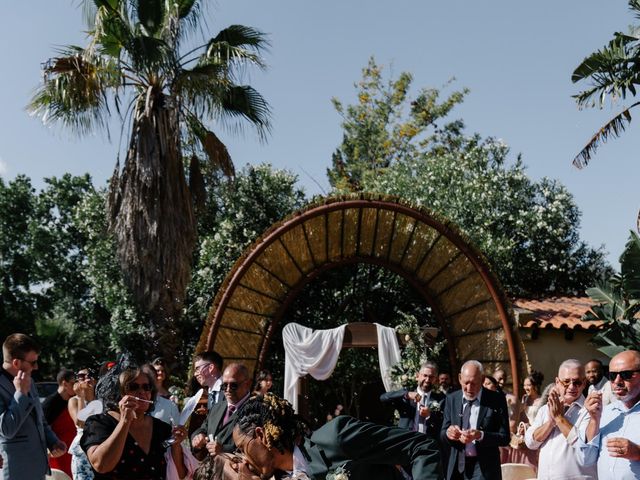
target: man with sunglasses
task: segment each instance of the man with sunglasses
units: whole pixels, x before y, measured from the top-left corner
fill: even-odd
[[[617,400],[603,407],[602,396],[596,392],[590,393],[584,404],[591,418],[585,431],[578,443],[579,460],[585,464],[597,464],[599,479],[610,478],[618,480],[640,479],[640,351],[628,350],[618,354],[611,359],[609,366],[609,378],[612,385],[612,391]]]
[[[0,372],[0,454],[4,461],[4,466],[0,471],[0,478],[8,480],[21,478],[33,480],[44,479],[46,474],[50,473],[47,455],[47,448],[54,457],[62,455],[66,450],[66,445],[58,439],[45,420],[35,385],[31,377],[32,372],[38,369],[39,347],[29,336],[19,333],[7,336],[3,344],[3,363]]]
[[[221,391],[225,394],[223,401],[216,403],[209,412],[207,418],[201,427],[192,434],[192,447],[196,450],[206,448],[210,455],[215,456],[223,452],[228,453],[235,451],[235,446],[232,435],[237,418],[236,412],[240,407],[249,398],[252,382],[247,369],[243,364],[233,363],[226,367],[222,376]]]
[[[533,423],[525,432],[525,443],[531,450],[539,449],[538,480],[581,478],[597,478],[594,466],[587,466],[579,463],[574,446],[578,440],[579,432],[586,427],[589,420],[589,415],[583,407],[584,399],[582,392],[585,385],[585,369],[579,360],[571,359],[565,361],[560,365],[553,389],[551,390],[547,404],[541,407],[537,414]]]

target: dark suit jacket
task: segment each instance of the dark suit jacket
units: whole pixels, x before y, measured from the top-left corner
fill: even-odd
[[[478,464],[481,471],[483,479],[492,480],[501,479],[501,472],[500,459],[498,447],[508,445],[510,438],[508,414],[505,396],[501,393],[492,391],[482,388],[477,425],[477,429],[483,431],[484,436],[482,440],[476,442]],[[459,390],[447,395],[445,403],[444,416],[441,432],[441,438],[443,442],[447,442],[451,447],[446,469],[446,478],[450,479],[454,471],[457,467],[458,453],[464,449],[464,445],[457,441],[450,441],[445,434],[449,426],[454,425],[462,426],[462,409],[463,391]]]
[[[416,480],[442,479],[439,458],[439,452],[436,442],[422,434],[395,427],[387,427],[368,422],[361,421],[349,416],[342,415],[329,422],[313,433],[300,448],[310,467],[310,476],[316,480],[323,480],[328,472],[332,472],[341,465],[348,471],[350,480],[387,480],[395,478],[400,474],[394,465],[407,466]]]
[[[4,459],[4,466],[0,471],[0,478],[7,479],[40,479],[50,472],[47,454],[47,448],[57,443],[58,439],[45,420],[34,381],[32,380],[29,396],[16,391],[14,385],[4,374],[0,374],[0,454]]]
[[[414,430],[414,423],[416,412],[416,403],[407,399],[405,394],[409,393],[407,389],[402,389],[397,391],[385,392],[380,396],[380,400],[384,403],[391,403],[398,411],[400,418],[398,423],[398,427],[410,430]],[[433,439],[440,440],[440,432],[443,419],[442,411],[444,406],[445,395],[432,389],[430,396],[430,401],[437,401],[440,405],[441,412],[433,412],[426,421],[426,427],[425,434]]]
[[[212,434],[222,446],[223,451],[227,453],[233,453],[236,449],[232,435],[237,419],[237,411],[233,413],[228,422],[223,425],[223,422],[227,407],[227,401],[224,399],[215,404],[211,409],[201,427],[193,432],[192,438],[200,433],[207,435]]]

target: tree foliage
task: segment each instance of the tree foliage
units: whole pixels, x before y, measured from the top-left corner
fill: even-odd
[[[88,261],[87,238],[75,221],[75,212],[86,196],[95,194],[89,176],[75,177],[67,174],[62,177],[45,179],[45,188],[37,193],[26,176],[20,176],[6,183],[0,177],[0,239],[2,287],[0,294],[0,337],[5,338],[8,334],[20,331],[36,336],[42,345],[43,373],[52,375],[59,366],[94,364],[97,356],[105,353],[109,346],[105,339],[108,329],[108,316],[105,310],[92,296],[90,281],[83,274]]]
[[[633,26],[628,33],[615,32],[614,37],[607,45],[586,57],[574,71],[571,78],[573,83],[584,82],[589,82],[589,87],[574,96],[579,108],[592,107],[602,108],[608,97],[613,104],[626,100],[627,96],[636,97],[636,90],[640,84],[640,73],[638,69],[640,62],[640,37],[638,33],[638,26]],[[640,104],[640,102],[635,102],[625,107],[597,131],[573,160],[574,165],[581,168],[588,164],[600,144],[605,142],[611,137],[616,138],[620,136],[632,120],[631,110]],[[629,0],[629,7],[636,18],[640,18],[640,0]]]
[[[637,350],[640,340],[640,325],[638,315],[640,311],[640,236],[631,230],[629,239],[620,258],[621,272],[587,290],[588,295],[597,303],[582,319],[587,320],[600,320],[604,322],[604,328],[594,338],[594,342],[600,346],[599,350],[611,357],[620,352],[629,349]]]
[[[508,148],[503,142],[490,138],[482,139],[477,135],[465,135],[462,120],[446,121],[445,117],[462,101],[465,91],[452,93],[441,105],[436,101],[440,94],[438,90],[422,90],[414,101],[409,97],[410,77],[405,73],[399,77],[405,81],[384,82],[379,67],[371,60],[357,88],[358,103],[345,108],[337,101],[338,111],[343,114],[344,139],[333,157],[333,167],[329,174],[337,192],[358,190],[397,195],[421,206],[426,206],[457,224],[490,260],[510,294],[532,296],[567,293],[580,294],[592,281],[609,271],[602,250],[590,248],[578,238],[580,213],[570,193],[557,181],[545,178],[535,182],[530,179],[520,158],[510,161]],[[371,111],[384,112],[375,123],[368,120]],[[376,148],[369,149],[368,145],[385,147],[383,156]],[[381,161],[374,161],[361,152],[368,152]],[[388,139],[396,137],[402,140],[394,143]]]

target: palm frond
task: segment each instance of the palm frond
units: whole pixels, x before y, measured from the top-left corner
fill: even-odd
[[[107,95],[110,90],[118,86],[120,81],[119,72],[109,61],[101,57],[94,57],[84,54],[78,53],[77,47],[72,47],[67,51],[72,55],[53,58],[44,66],[44,82],[35,92],[27,108],[32,114],[42,117],[44,123],[55,122],[59,121],[80,134],[85,134],[93,130],[97,127],[102,128],[106,127],[109,114],[108,99]]]
[[[640,61],[638,54],[638,37],[627,35],[618,32],[607,46],[587,57],[574,71],[571,78],[573,83],[589,79],[592,84],[590,88],[574,96],[579,106],[602,106],[607,96],[611,96],[614,99],[625,98],[628,92],[635,96],[636,86],[640,84],[640,73],[637,66]]]
[[[227,177],[233,177],[235,174],[235,169],[231,158],[226,147],[220,139],[211,131],[207,129],[204,125],[195,115],[186,114],[186,122],[192,134],[200,141],[202,148],[207,155],[212,166],[222,170]]]
[[[236,119],[240,118],[249,121],[251,125],[255,127],[261,140],[265,141],[267,135],[271,129],[270,119],[271,115],[271,111],[269,105],[259,92],[249,86],[244,85],[242,86],[233,86],[227,89],[222,98],[221,108],[219,112],[220,119],[224,122],[228,119]],[[236,128],[242,130],[242,124],[237,124]]]
[[[640,104],[640,102],[636,102],[629,107],[620,112],[596,132],[585,146],[574,158],[572,162],[577,168],[582,168],[588,164],[597,149],[601,143],[605,143],[610,137],[617,138],[625,129],[631,121],[630,109]]]

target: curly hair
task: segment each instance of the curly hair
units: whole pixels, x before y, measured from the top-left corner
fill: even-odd
[[[306,425],[294,411],[290,403],[272,393],[268,393],[263,396],[259,395],[252,397],[244,403],[238,412],[238,419],[236,425],[242,434],[255,437],[255,431],[258,426],[265,431],[264,443],[268,449],[275,448],[282,454],[285,450],[293,451],[294,446],[300,442],[306,430]]]

